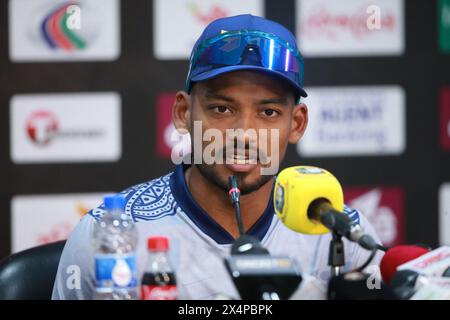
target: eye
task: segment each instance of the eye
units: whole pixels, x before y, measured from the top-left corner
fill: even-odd
[[[263,110],[262,114],[267,117],[274,117],[280,114],[277,110],[273,109],[267,109]]]
[[[210,110],[212,110],[217,113],[223,114],[225,113],[229,113],[231,112],[229,108],[225,106],[213,106],[215,107],[211,107]]]

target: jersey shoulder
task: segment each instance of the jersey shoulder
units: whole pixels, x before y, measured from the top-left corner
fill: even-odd
[[[357,225],[361,224],[361,217],[360,219],[361,213],[357,209],[350,207],[345,204],[344,203],[343,209],[343,213],[345,213],[351,221],[353,225]]]
[[[118,194],[125,196],[126,200],[125,213],[131,217],[135,222],[151,220],[156,220],[169,215],[175,215],[176,211],[175,208],[176,204],[170,188],[170,178],[173,173],[172,171],[171,173],[144,183],[138,184],[128,188]],[[99,206],[91,210],[88,214],[97,219],[103,216],[105,212],[103,203]]]

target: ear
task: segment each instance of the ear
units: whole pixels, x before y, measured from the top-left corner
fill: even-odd
[[[180,131],[189,131],[190,127],[191,113],[191,96],[187,94],[187,93],[183,91],[178,91],[174,103],[172,107],[172,120],[176,129]]]
[[[291,126],[290,136],[289,134],[288,142],[292,144],[296,144],[302,137],[306,129],[308,122],[308,111],[307,106],[303,103],[294,106],[292,113]]]

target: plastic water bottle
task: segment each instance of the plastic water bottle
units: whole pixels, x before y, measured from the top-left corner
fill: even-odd
[[[169,248],[169,241],[167,237],[159,236],[156,236],[148,238],[148,246],[149,254],[146,267],[141,282],[141,294],[142,300],[176,300],[178,296],[175,273],[171,265],[167,255]]]
[[[96,222],[93,238],[94,238],[95,252],[94,254],[95,262],[96,291],[93,299],[108,300],[130,300],[139,298],[137,275],[136,256],[135,251],[137,240],[137,233],[133,221],[124,213],[125,203],[125,198],[120,195],[109,195],[104,197],[104,204],[106,212],[101,219]]]

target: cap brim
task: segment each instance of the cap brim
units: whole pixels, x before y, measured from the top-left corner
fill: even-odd
[[[260,66],[242,65],[235,65],[233,66],[229,66],[211,70],[192,77],[190,82],[195,82],[202,81],[214,78],[222,74],[234,71],[241,70],[251,70],[263,72],[272,75],[277,76],[284,80],[291,85],[298,95],[303,97],[307,97],[307,93],[298,84],[282,73],[275,70],[271,70]]]

